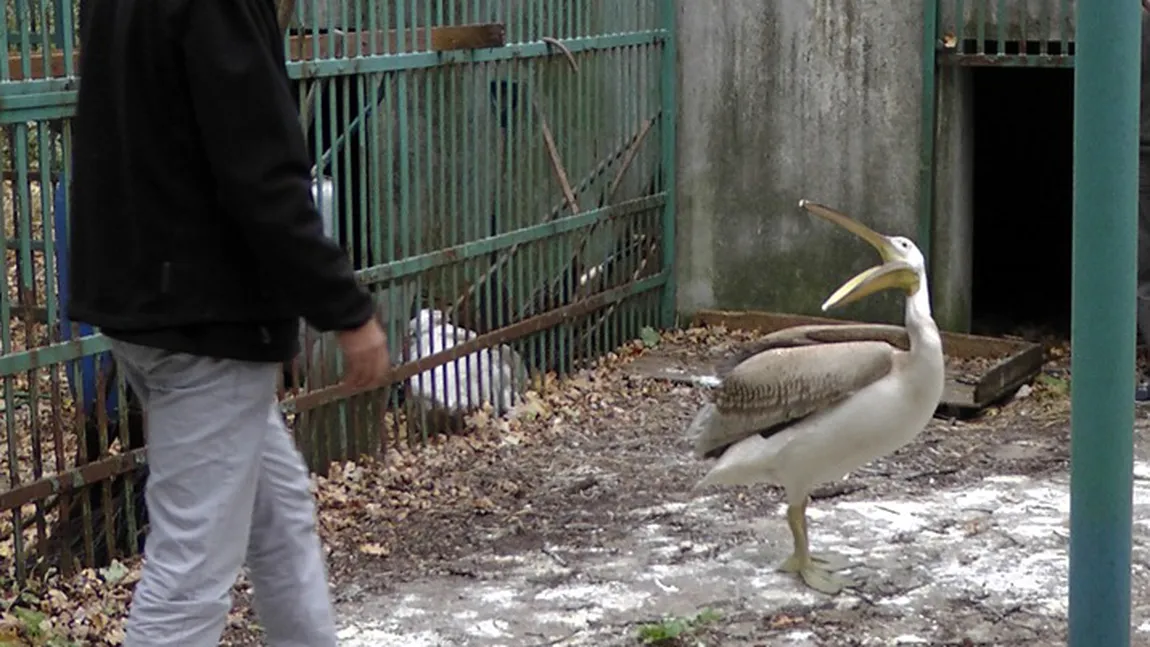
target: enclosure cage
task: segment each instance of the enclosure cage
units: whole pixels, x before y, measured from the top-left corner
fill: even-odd
[[[933,0],[924,4],[918,240],[931,258],[932,282],[942,325],[949,329],[998,334],[1007,320],[1069,332],[1073,128],[1073,94],[1077,3],[1073,0]],[[1001,286],[1000,275],[1029,271],[1041,266],[1048,279],[1041,288],[1020,295]],[[1032,243],[1021,249],[1009,243],[1024,238]]]
[[[278,2],[287,68],[313,165],[313,193],[329,234],[345,248],[386,323],[394,366],[389,387],[348,396],[338,387],[340,363],[333,336],[302,327],[303,353],[284,371],[281,405],[311,469],[322,473],[331,462],[378,455],[453,429],[479,408],[504,412],[530,392],[637,336],[643,327],[669,325],[673,312],[674,2],[661,0],[286,0]],[[131,393],[114,369],[104,336],[67,318],[70,145],[80,57],[80,2],[73,0],[5,0],[0,42],[8,58],[0,73],[0,112],[5,268],[0,300],[1,439],[0,536],[12,538],[1,579],[20,582],[38,569],[99,565],[139,550],[147,521],[142,496],[147,476],[143,419]]]

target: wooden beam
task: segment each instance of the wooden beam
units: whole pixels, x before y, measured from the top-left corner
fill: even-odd
[[[20,176],[17,171],[11,170],[0,171],[0,178],[5,182],[15,182],[19,180]],[[27,176],[30,182],[35,184],[39,184],[41,180],[41,172],[39,168],[35,167],[30,167],[27,172]],[[49,171],[49,179],[52,181],[58,180],[61,176],[61,172],[56,170]]]
[[[8,68],[9,80],[16,81],[64,77],[64,64],[65,58],[63,52],[53,49],[50,56],[50,73],[45,75],[44,56],[39,53],[29,55],[30,69],[26,76],[23,68],[23,57],[19,54],[8,54]],[[73,58],[74,69],[78,66],[79,52],[76,51]]]
[[[320,59],[407,53],[421,51],[442,51],[474,49],[503,46],[506,42],[503,23],[486,23],[482,24],[420,28],[403,30],[404,44],[402,51],[399,46],[399,32],[395,30],[371,32],[347,32],[343,34],[320,34],[316,36],[309,34],[292,36],[289,51],[289,60],[315,60],[315,50],[317,46]]]
[[[296,34],[289,37],[288,61],[315,61],[318,47],[318,58],[322,59],[433,51],[465,50],[504,46],[507,40],[503,23],[481,23],[467,25],[433,27],[404,30],[404,46],[401,52],[399,45],[399,34],[397,30],[369,32],[347,32],[340,34]],[[30,73],[25,76],[21,56],[13,53],[8,56],[8,79],[14,81],[65,77],[64,52],[54,49],[48,57],[38,53],[29,56]],[[78,48],[73,55],[73,70],[78,71],[80,53]]]

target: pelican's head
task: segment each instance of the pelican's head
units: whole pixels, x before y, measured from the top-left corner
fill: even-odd
[[[895,288],[903,290],[908,296],[917,293],[925,279],[925,258],[916,245],[909,239],[901,236],[886,236],[878,233],[842,213],[822,205],[800,199],[799,206],[809,212],[832,222],[848,230],[872,245],[879,253],[883,261],[881,265],[871,267],[856,275],[836,290],[822,305],[823,311],[850,303],[882,290]]]

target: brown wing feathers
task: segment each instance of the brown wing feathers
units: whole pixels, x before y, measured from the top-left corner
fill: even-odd
[[[723,383],[714,392],[713,409],[695,437],[696,455],[713,455],[719,449],[765,430],[778,430],[847,396],[887,374],[892,367],[894,347],[885,341],[817,341],[804,333],[775,339],[775,345],[752,356],[725,372]],[[759,347],[767,346],[773,342],[768,338]]]

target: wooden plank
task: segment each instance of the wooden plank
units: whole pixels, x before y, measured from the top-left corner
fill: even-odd
[[[1034,344],[993,367],[981,378],[975,388],[974,401],[980,408],[998,399],[1003,395],[1012,392],[1035,377],[1040,371],[1045,359],[1042,347]]]
[[[40,53],[34,53],[29,56],[30,69],[29,74],[25,75],[22,62],[24,60],[20,54],[8,54],[8,80],[17,81],[65,77],[64,67],[65,57],[63,52],[53,49],[49,59],[50,68],[49,73],[45,75],[44,56]],[[78,50],[74,53],[73,60],[74,70],[78,68],[79,54]]]
[[[27,176],[31,184],[39,185],[41,182],[41,169],[34,167],[28,169]],[[0,173],[0,177],[5,182],[16,182],[20,180],[20,175],[17,171],[11,170],[7,170]],[[59,171],[53,170],[49,172],[49,180],[54,181],[59,180],[62,174]]]
[[[40,478],[25,484],[18,485],[5,491],[0,491],[0,514],[18,508],[26,504],[44,500],[53,495],[59,495],[76,491],[88,486],[107,481],[116,476],[137,471],[146,463],[146,448],[139,448],[131,451],[68,469],[59,474]]]
[[[856,324],[861,322],[812,316],[756,311],[733,311],[705,310],[697,313],[694,319],[697,325],[721,325],[731,328],[743,330],[753,330],[768,333],[794,326],[815,324],[828,325]],[[967,359],[999,355],[1012,355],[1033,344],[1024,341],[987,337],[943,331],[944,353],[954,358]]]
[[[406,53],[421,51],[450,51],[506,46],[505,29],[503,23],[479,23],[466,25],[444,26],[404,30],[404,48],[400,51],[398,30],[350,32],[340,34],[290,35],[288,49],[288,61],[305,61],[316,60],[316,48],[320,59]],[[53,49],[48,57],[48,68],[46,73],[44,56],[39,52],[29,56],[30,74],[24,75],[21,55],[12,53],[8,57],[9,80],[15,81],[65,77],[65,57],[62,51]],[[77,47],[73,55],[73,70],[78,73],[80,51]]]
[[[506,42],[504,25],[500,22],[403,30],[404,44],[402,51],[399,46],[399,34],[397,30],[370,32],[348,32],[342,35],[327,34],[292,36],[289,47],[289,60],[315,60],[317,46],[320,59],[406,53],[421,51],[443,51],[464,50],[504,46]]]
[[[952,359],[969,360],[983,358],[995,361],[979,375],[960,374],[948,368],[947,378],[940,408],[966,413],[979,410],[1001,399],[1035,377],[1041,370],[1045,358],[1041,345],[1021,340],[1003,339],[942,331],[943,352]],[[848,320],[770,312],[705,310],[695,314],[693,325],[723,326],[729,329],[752,330],[766,334],[787,328],[804,325],[840,325],[862,323]],[[905,334],[900,340],[891,340],[903,349],[909,347]]]

